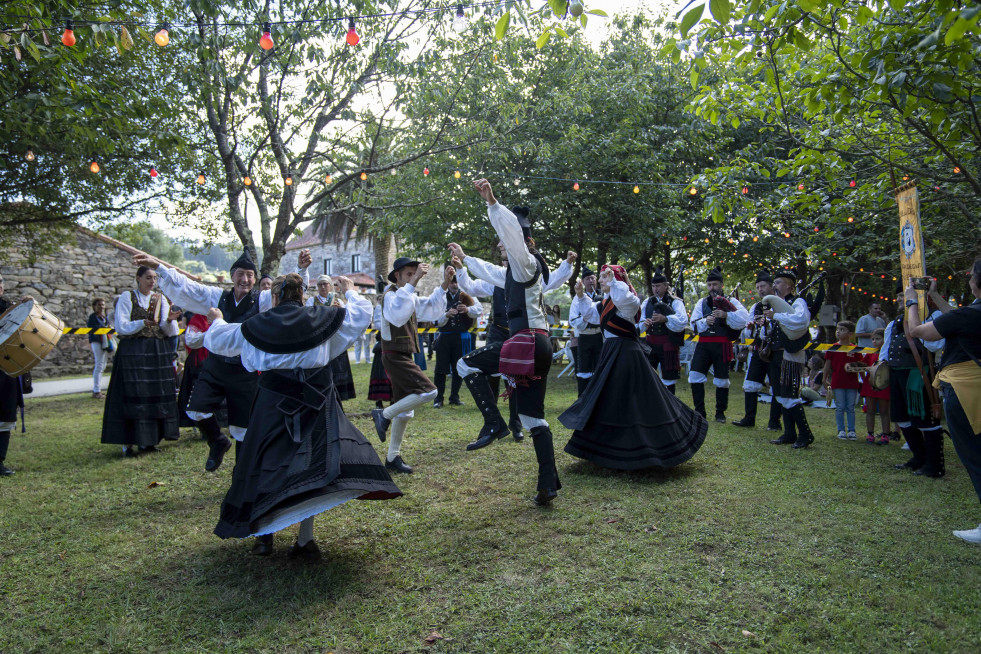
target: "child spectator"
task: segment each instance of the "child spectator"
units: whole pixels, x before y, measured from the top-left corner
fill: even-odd
[[[833,393],[836,411],[837,435],[839,439],[856,440],[855,423],[855,406],[861,385],[858,375],[845,369],[846,365],[864,361],[861,353],[850,351],[827,351],[823,373],[826,386],[830,391],[828,397]],[[849,321],[842,321],[837,324],[836,334],[838,346],[852,346],[856,323]]]
[[[888,445],[890,438],[890,412],[889,389],[877,390],[872,387],[870,369],[862,375],[862,386],[859,395],[865,399],[865,406],[867,430],[866,443],[871,444]],[[871,333],[871,347],[880,349],[884,341],[884,328],[876,328]],[[880,353],[874,352],[863,355],[864,363],[870,367],[878,361]],[[880,415],[881,431],[876,442],[875,429],[876,414]]]
[[[824,378],[823,368],[825,364],[825,359],[819,355],[815,354],[809,359],[806,368],[805,366],[806,385],[821,396],[825,395],[823,380]]]

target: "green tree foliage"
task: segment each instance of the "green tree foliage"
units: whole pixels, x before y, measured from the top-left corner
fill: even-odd
[[[184,259],[183,248],[164,232],[145,221],[109,224],[102,230],[105,234],[174,265],[182,266]]]

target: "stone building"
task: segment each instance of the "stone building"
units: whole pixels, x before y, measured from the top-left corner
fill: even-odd
[[[373,292],[375,284],[375,254],[368,241],[360,241],[353,238],[347,242],[322,241],[310,224],[300,235],[290,240],[285,247],[285,252],[280,262],[280,274],[284,274],[295,270],[300,250],[309,249],[313,260],[309,270],[311,286],[315,284],[317,277],[323,274],[334,276],[342,275],[350,278],[361,292]]]
[[[9,249],[0,260],[0,268],[5,284],[5,299],[14,301],[25,294],[30,294],[49,311],[59,317],[67,327],[84,327],[91,312],[91,302],[94,297],[104,297],[107,302],[107,312],[111,312],[117,297],[122,293],[135,288],[135,269],[131,262],[131,256],[144,252],[117,240],[78,226],[73,239],[52,255],[40,257],[32,264],[21,250]],[[86,335],[64,335],[46,359],[33,369],[32,373],[36,378],[90,374],[92,367],[92,355]],[[196,281],[200,281],[197,276],[178,268],[181,273]],[[167,266],[176,267],[164,261]]]

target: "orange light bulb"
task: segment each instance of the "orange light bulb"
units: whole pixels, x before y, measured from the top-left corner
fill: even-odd
[[[293,182],[293,180],[291,176],[287,176],[284,181],[286,186],[292,186]]]
[[[580,186],[578,182],[575,182],[573,185],[573,190],[578,191],[580,190]]]
[[[250,176],[246,175],[243,179],[243,182],[245,186],[251,186],[252,182],[252,180]]]
[[[367,180],[367,176],[368,177],[366,172],[362,172],[360,176],[360,179],[363,181]]]
[[[260,47],[265,50],[271,50],[274,46],[274,42],[271,36],[271,24],[267,22],[263,27],[263,33],[259,41]]]
[[[158,46],[163,47],[167,46],[169,43],[169,24],[166,22],[164,22],[154,37],[154,41]]]
[[[66,27],[61,38],[63,45],[70,47],[75,46],[77,41],[73,31],[73,20],[66,20]]]
[[[349,22],[349,28],[346,37],[346,41],[349,46],[356,46],[360,42],[360,38],[358,34],[357,34],[355,22],[352,18]]]
[[[331,184],[333,180],[332,181],[332,176],[329,174],[328,173],[325,177],[325,184]]]
[[[100,166],[98,162],[93,160],[90,165],[90,170],[91,172],[96,174],[100,172]]]
[[[202,171],[202,173],[199,173],[198,178],[197,176],[196,183],[199,185],[204,185],[206,180],[205,176]]]

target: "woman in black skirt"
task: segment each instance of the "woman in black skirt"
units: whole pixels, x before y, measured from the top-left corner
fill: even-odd
[[[122,294],[116,301],[114,327],[120,338],[107,393],[102,430],[101,443],[122,445],[124,456],[131,457],[141,452],[155,451],[160,439],[177,440],[179,436],[176,395],[177,390],[173,348],[166,338],[178,335],[179,312],[172,312],[167,297],[152,292],[158,275],[155,270],[140,265],[136,276],[139,289]]]
[[[597,368],[580,398],[558,418],[564,426],[575,431],[565,448],[567,453],[604,467],[627,470],[674,466],[689,460],[703,443],[708,427],[707,421],[668,391],[648,362],[635,329],[641,303],[621,266],[604,266],[598,279],[605,299],[595,303],[584,295],[581,282],[577,283],[573,303],[587,322],[600,325],[605,338]]]
[[[240,324],[225,324],[217,308],[207,314],[212,325],[205,335],[204,345],[211,353],[240,357],[247,371],[260,371],[259,386],[245,440],[233,471],[232,484],[222,504],[220,519],[214,533],[222,538],[258,537],[252,552],[260,556],[272,553],[273,532],[300,522],[299,536],[288,554],[305,558],[319,558],[319,549],[313,538],[313,516],[353,499],[391,499],[402,495],[364,436],[348,421],[339,404],[328,362],[347,349],[371,320],[371,304],[353,290],[353,282],[342,276],[337,281],[348,300],[347,307],[325,306],[303,306],[303,280],[295,273],[276,278],[272,288],[272,308]]]

